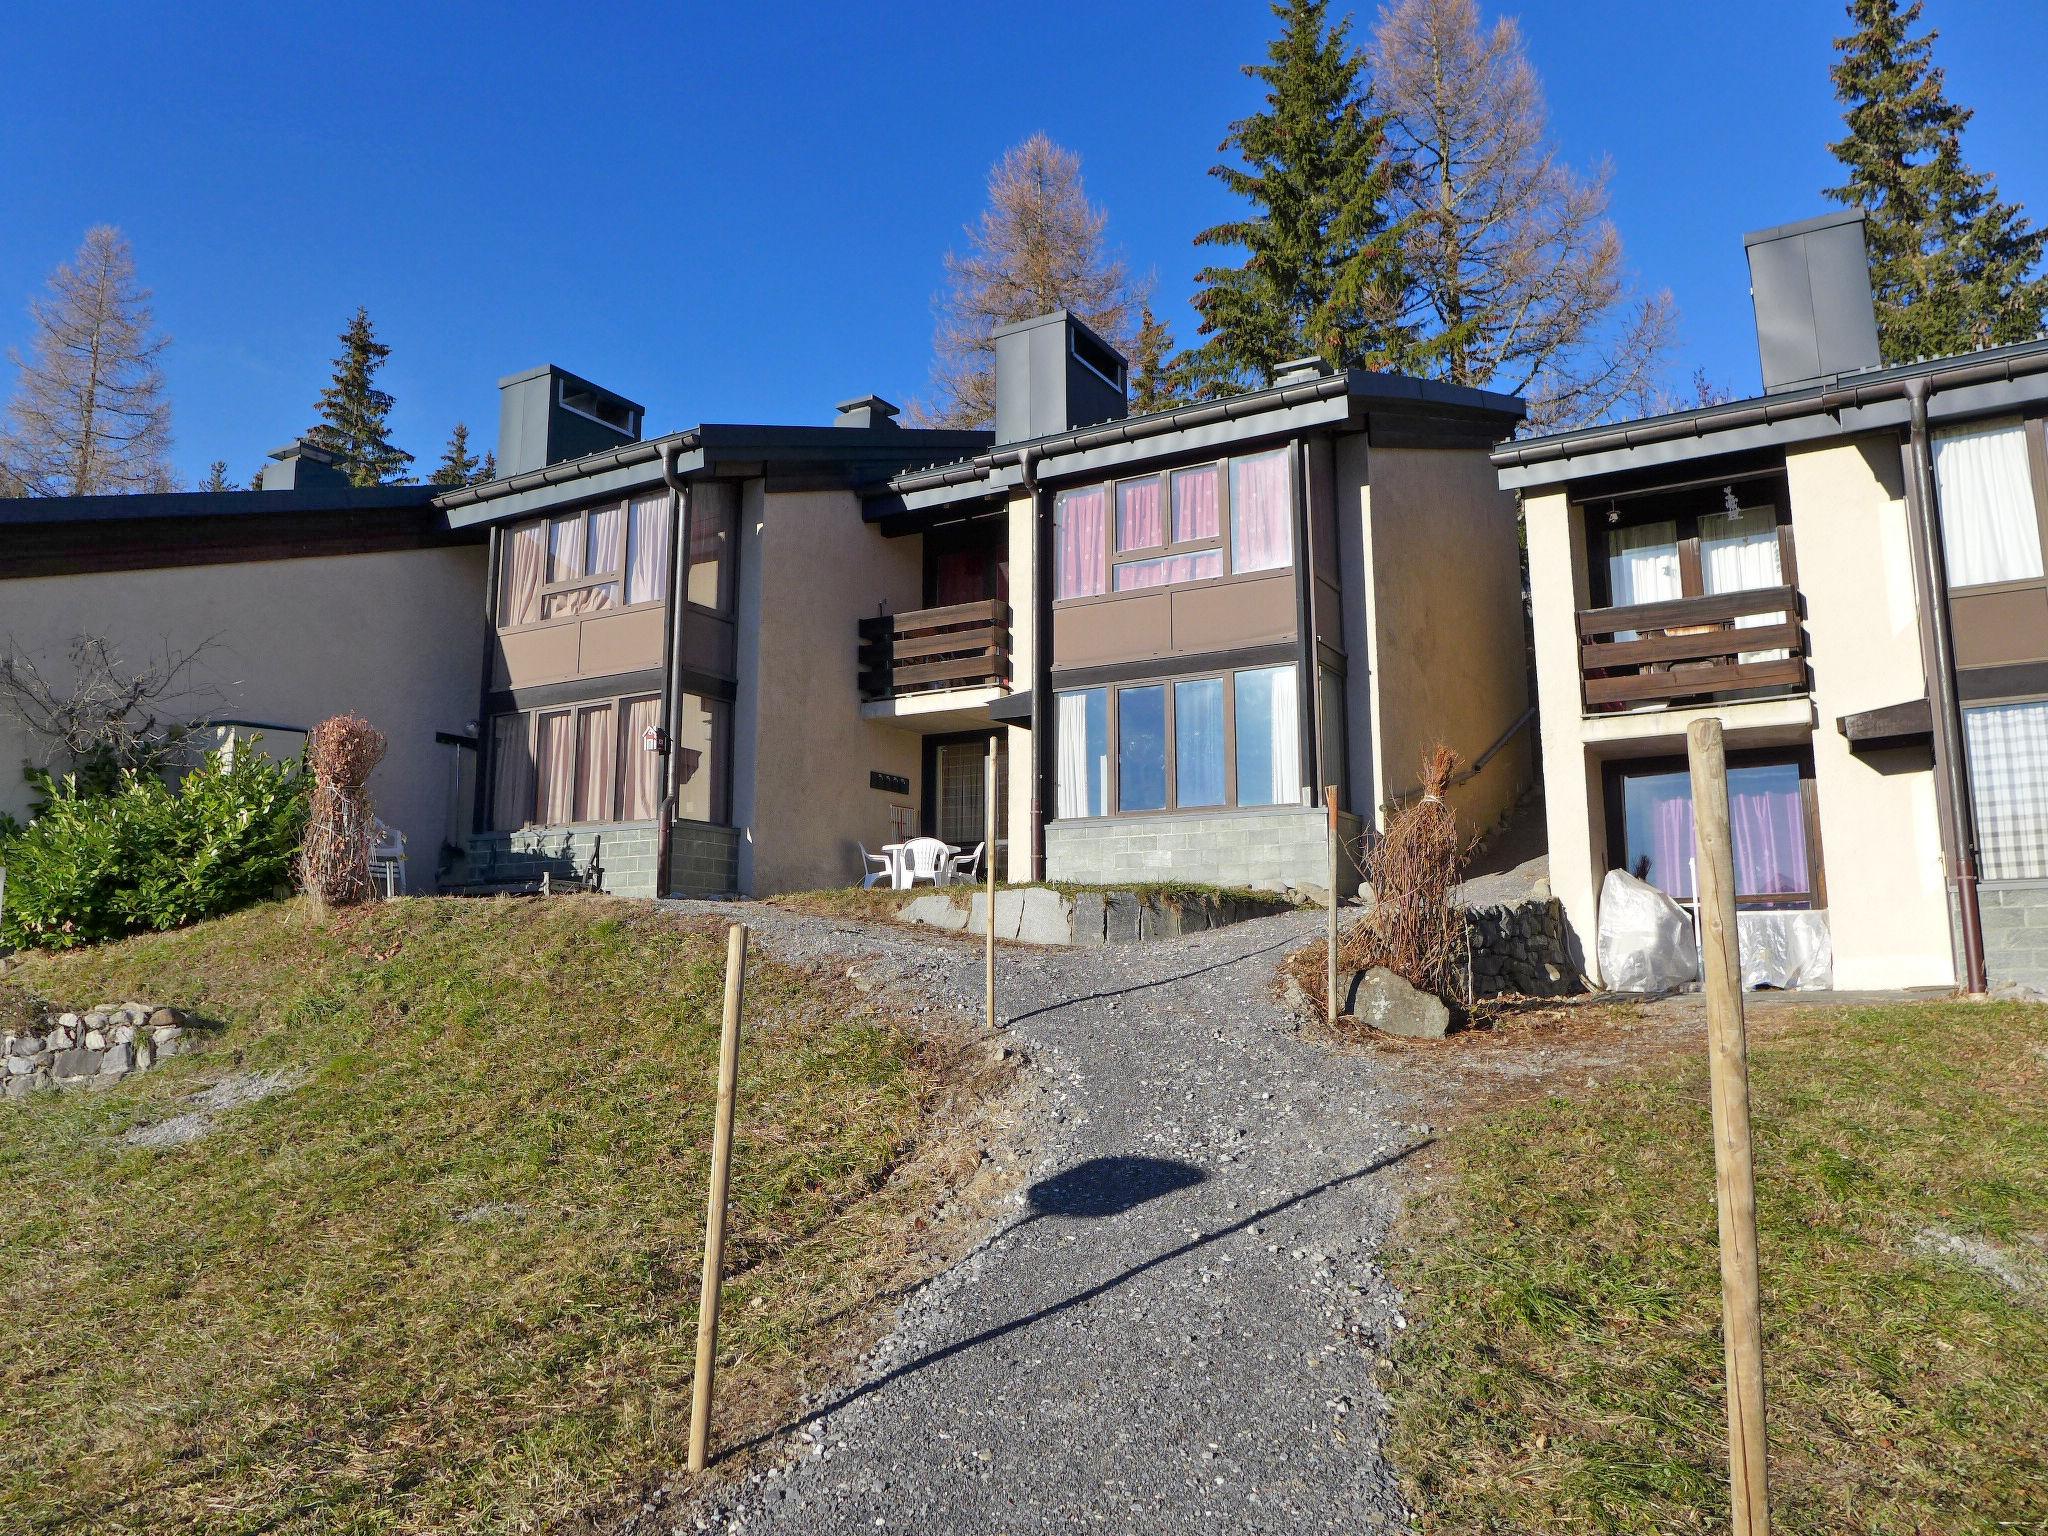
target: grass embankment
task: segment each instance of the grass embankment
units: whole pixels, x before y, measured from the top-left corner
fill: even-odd
[[[0,1530],[355,1532],[536,1529],[602,1506],[684,1461],[723,955],[722,931],[597,898],[552,901],[401,901],[322,919],[299,903],[26,965],[8,983],[71,1006],[130,996],[187,1006],[227,1027],[202,1050],[107,1091],[46,1094],[0,1109],[0,1292],[8,1299],[0,1351]],[[749,966],[717,1444],[780,1422],[802,1381],[850,1343],[842,1313],[901,1275],[920,1211],[952,1173],[938,1151],[905,1162],[961,1064],[867,1003],[758,958]],[[281,1071],[302,1079],[288,1092],[222,1115],[211,1135],[165,1151],[123,1144],[128,1129],[167,1118],[228,1072]]]
[[[767,898],[767,904],[809,916],[875,922],[892,921],[909,901],[934,894],[937,888],[927,884],[901,891],[884,886],[863,889],[857,885],[781,894]],[[1049,888],[1070,899],[1081,894],[1129,893],[1139,899],[1176,905],[1208,899],[1226,899],[1266,908],[1278,913],[1294,906],[1285,895],[1270,891],[1187,882],[1156,882],[1129,884],[1042,882],[1030,887],[999,881],[997,889]],[[977,882],[970,887],[948,887],[951,892],[986,889]]]
[[[1752,1086],[1773,1502],[1779,1528],[1792,1532],[1941,1533],[2048,1530],[2048,1009],[1949,1005],[1805,1014],[1753,1047]],[[1535,1103],[1449,1133],[1446,1178],[1404,1218],[1395,1273],[1420,1318],[1395,1366],[1396,1455],[1428,1532],[1703,1532],[1726,1529],[1728,1515],[1713,1165],[1705,1066],[1697,1059],[1603,1086],[1585,1102]],[[2017,1289],[1953,1252],[1957,1238],[2009,1271]]]

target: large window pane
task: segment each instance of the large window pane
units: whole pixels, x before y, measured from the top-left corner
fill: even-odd
[[[1166,803],[1166,750],[1165,689],[1163,685],[1119,689],[1117,704],[1118,767],[1118,808],[1123,811],[1149,811],[1163,808]]]
[[[687,602],[723,613],[731,608],[736,520],[730,488],[720,485],[707,485],[692,489],[687,528],[688,544],[684,595]]]
[[[1174,686],[1176,805],[1186,808],[1223,805],[1225,797],[1224,684],[1221,678],[1181,681]]]
[[[1101,595],[1107,588],[1106,489],[1098,486],[1083,490],[1062,492],[1055,498],[1054,525],[1055,563],[1055,597],[1060,599]]]
[[[574,726],[571,711],[561,710],[542,714],[538,717],[536,733],[536,761],[537,779],[534,821],[541,826],[561,825],[572,821],[574,808],[575,766]]]
[[[1270,453],[1231,461],[1231,524],[1232,571],[1246,572],[1287,567],[1292,561],[1291,537],[1292,515],[1288,450],[1283,449]]]
[[[498,716],[492,721],[490,827],[497,832],[517,831],[528,823],[533,806],[534,769],[529,738],[529,716],[517,713]]]
[[[1217,538],[1220,532],[1221,469],[1219,465],[1209,464],[1176,472],[1172,477],[1173,521],[1173,539],[1177,543]]]
[[[1964,715],[1966,748],[1983,877],[1995,880],[2048,878],[2048,700],[1966,709]]]
[[[1755,899],[1804,898],[1811,890],[1803,797],[1796,763],[1730,767],[1728,774],[1730,825],[1738,896]],[[1679,901],[1693,900],[1697,890],[1696,848],[1689,772],[1676,770],[1629,774],[1622,778],[1625,868]]]
[[[727,769],[729,722],[729,705],[724,701],[690,693],[682,694],[677,718],[674,761],[677,778],[676,818],[684,820],[723,824],[728,820]]]
[[[636,499],[630,507],[627,538],[624,600],[628,605],[661,600],[667,596],[671,530],[671,495],[665,490],[657,494]]]
[[[1954,587],[2036,578],[2044,574],[2039,522],[2034,501],[2023,428],[2017,421],[1935,432],[1933,454],[1948,577]]]
[[[654,819],[659,810],[661,755],[645,748],[645,732],[659,725],[660,709],[658,696],[649,695],[623,701],[619,742],[620,782],[618,818],[623,821],[642,821]]]
[[[503,564],[501,572],[498,623],[507,627],[535,622],[541,617],[540,592],[544,574],[547,525],[539,520],[513,529],[503,541]]]
[[[620,571],[624,545],[625,511],[621,505],[593,510],[588,516],[587,543],[584,573],[591,576],[617,575]]]
[[[1295,667],[1289,666],[1240,672],[1234,678],[1237,800],[1240,806],[1297,804],[1301,793],[1298,704]]]
[[[617,737],[613,707],[608,704],[581,708],[577,714],[574,820],[583,823],[610,821],[613,814],[613,791],[615,783],[615,752]]]
[[[1056,702],[1056,815],[1061,818],[1098,817],[1107,813],[1108,801],[1107,693],[1103,688],[1058,693]]]
[[[1118,552],[1159,547],[1164,541],[1160,481],[1156,476],[1144,479],[1122,482],[1117,486],[1117,546]]]
[[[583,574],[583,550],[580,515],[573,515],[552,519],[548,526],[547,579],[550,584],[577,579]]]

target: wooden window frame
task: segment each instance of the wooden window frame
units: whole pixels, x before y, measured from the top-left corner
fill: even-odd
[[[1725,763],[1730,770],[1791,764],[1798,769],[1804,834],[1808,859],[1810,890],[1795,899],[1784,896],[1737,896],[1738,908],[1750,910],[1792,909],[1827,910],[1827,884],[1813,755],[1809,747],[1743,749],[1729,752]],[[1602,785],[1607,846],[1607,869],[1626,869],[1626,832],[1621,782],[1625,777],[1688,772],[1687,758],[1665,757],[1610,759],[1602,764]]]
[[[520,632],[659,607],[667,601],[666,595],[630,604],[626,602],[626,579],[634,502],[644,497],[630,495],[522,520],[504,527],[497,578],[501,594],[504,590],[512,556],[514,538],[521,527],[538,524],[542,530],[542,580],[536,592],[536,607],[544,611],[549,597],[609,584],[616,587],[619,600],[610,607],[578,613],[539,617],[524,624],[497,623],[498,633]],[[553,583],[547,579],[548,542],[552,523],[573,518],[577,521],[576,542],[587,560],[591,514],[616,510],[622,519],[618,568],[609,575],[594,575],[587,571],[575,578]],[[665,489],[660,493],[668,498],[671,520],[679,516],[673,493]],[[677,573],[670,569],[665,589],[674,591]],[[671,561],[672,547],[661,552],[663,562]]]

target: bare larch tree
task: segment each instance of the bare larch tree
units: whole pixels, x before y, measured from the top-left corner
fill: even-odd
[[[1079,157],[1038,132],[1000,157],[988,177],[989,202],[978,223],[967,230],[968,250],[945,255],[946,291],[940,300],[932,379],[936,399],[913,404],[911,416],[923,426],[987,427],[994,419],[994,332],[1002,326],[1064,307],[1120,348],[1129,350],[1141,292],[1137,292],[1126,263],[1105,247],[1106,212],[1087,201]]]
[[[1608,218],[1607,168],[1585,178],[1563,163],[1549,133],[1543,90],[1513,19],[1483,29],[1474,0],[1400,0],[1381,12],[1371,59],[1392,145],[1407,167],[1396,188],[1396,210],[1408,227],[1406,246],[1427,372],[1451,382],[1525,395],[1532,427],[1565,428],[1644,409],[1654,400],[1675,326],[1670,294],[1632,292],[1619,236]]]
[[[169,339],[155,330],[149,290],[139,287],[130,246],[118,229],[101,224],[89,230],[73,262],[60,265],[48,280],[49,295],[30,304],[33,336],[28,354],[9,350],[20,377],[0,437],[0,465],[32,495],[76,495],[168,490],[176,484],[169,462],[171,410],[158,360]]]

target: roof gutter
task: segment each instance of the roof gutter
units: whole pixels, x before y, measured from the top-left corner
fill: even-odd
[[[701,433],[696,429],[683,433],[627,445],[599,454],[564,461],[478,486],[458,488],[435,498],[432,505],[447,510],[570,482],[603,471],[662,460],[666,469],[681,452],[697,447]]]

